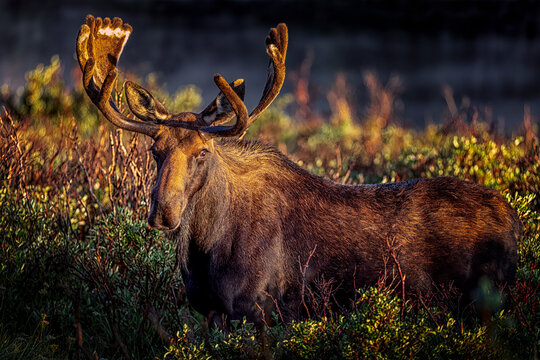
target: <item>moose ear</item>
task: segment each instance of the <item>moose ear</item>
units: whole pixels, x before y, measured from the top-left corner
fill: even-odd
[[[130,81],[127,81],[124,86],[128,105],[133,114],[142,120],[155,122],[161,120],[166,120],[170,115],[166,108],[145,89],[142,87]]]
[[[206,126],[223,124],[230,120],[235,114],[233,107],[222,92],[220,92],[214,101],[207,106],[200,114],[203,121]],[[245,84],[243,79],[238,79],[231,83],[230,84],[231,88],[235,91],[242,101],[244,100],[245,88]]]

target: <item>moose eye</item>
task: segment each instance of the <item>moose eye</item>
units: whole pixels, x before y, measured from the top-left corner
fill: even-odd
[[[206,149],[204,149],[200,152],[199,157],[202,158],[203,158],[207,156],[208,150]]]

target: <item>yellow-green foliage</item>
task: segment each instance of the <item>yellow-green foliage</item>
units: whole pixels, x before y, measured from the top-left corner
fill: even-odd
[[[436,312],[436,309],[416,311],[411,308],[409,304],[402,304],[401,300],[389,291],[376,288],[372,288],[360,292],[356,310],[346,316],[340,316],[335,322],[324,318],[319,321],[308,321],[292,324],[290,337],[283,340],[284,358],[301,359],[311,359],[316,358],[335,359],[443,359],[468,357],[475,358],[485,358],[494,357],[493,350],[489,348],[486,327],[479,326],[469,329],[463,329],[460,322],[448,314],[441,314],[436,324],[428,315],[428,311]]]
[[[72,105],[72,98],[65,92],[62,74],[61,62],[57,55],[51,58],[51,64],[45,67],[42,63],[34,69],[26,74],[26,86],[22,89],[20,111],[22,115],[38,116],[36,115],[45,116],[55,115],[59,112],[64,111]]]

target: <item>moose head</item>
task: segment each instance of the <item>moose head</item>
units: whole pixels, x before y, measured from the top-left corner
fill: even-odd
[[[260,102],[249,115],[243,100],[245,89],[243,80],[239,79],[229,84],[221,75],[215,74],[214,80],[221,93],[200,113],[186,112],[171,114],[148,90],[128,80],[124,85],[128,106],[137,120],[121,113],[111,97],[118,76],[116,66],[123,49],[132,31],[132,26],[123,24],[121,18],[98,18],[88,15],[85,23],[80,29],[77,40],[77,57],[83,73],[83,82],[85,90],[92,101],[110,122],[123,129],[144,134],[155,140],[151,150],[157,165],[157,180],[151,194],[151,209],[148,222],[151,227],[164,230],[175,230],[179,225],[182,214],[191,198],[204,183],[210,167],[218,160],[215,155],[216,150],[214,139],[218,137],[234,137],[243,136],[248,128],[274,100],[280,91],[285,77],[285,62],[288,40],[287,27],[283,23],[272,29],[266,39],[266,50],[270,59],[268,67],[266,84]],[[236,115],[236,122],[230,126],[226,124]]]

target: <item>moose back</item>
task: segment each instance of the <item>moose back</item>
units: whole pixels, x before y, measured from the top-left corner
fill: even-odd
[[[270,58],[266,82],[260,102],[249,115],[243,100],[245,83],[240,79],[230,83],[217,74],[214,78],[220,93],[201,113],[184,112],[173,115],[143,87],[126,81],[125,91],[129,107],[138,120],[124,115],[116,107],[111,96],[117,76],[116,63],[133,28],[118,19],[88,17],[77,38],[77,53],[87,94],[108,120],[118,127],[148,135],[155,141],[151,149],[157,164],[157,179],[151,194],[150,226],[163,230],[178,243],[178,255],[189,301],[195,309],[206,315],[239,319],[245,316],[250,321],[260,324],[277,307],[287,319],[297,318],[301,314],[306,287],[322,279],[333,280],[337,286],[336,298],[342,302],[352,297],[356,288],[376,283],[386,272],[399,269],[401,282],[410,293],[426,293],[441,285],[452,285],[471,295],[481,279],[485,278],[495,284],[510,284],[514,281],[517,259],[517,241],[521,233],[521,225],[516,213],[495,190],[453,178],[423,179],[391,184],[345,186],[310,173],[273,148],[259,142],[240,140],[244,133],[277,96],[284,81],[288,33],[284,23],[271,29],[266,41],[266,50]],[[231,125],[227,125],[235,115],[237,120]]]

